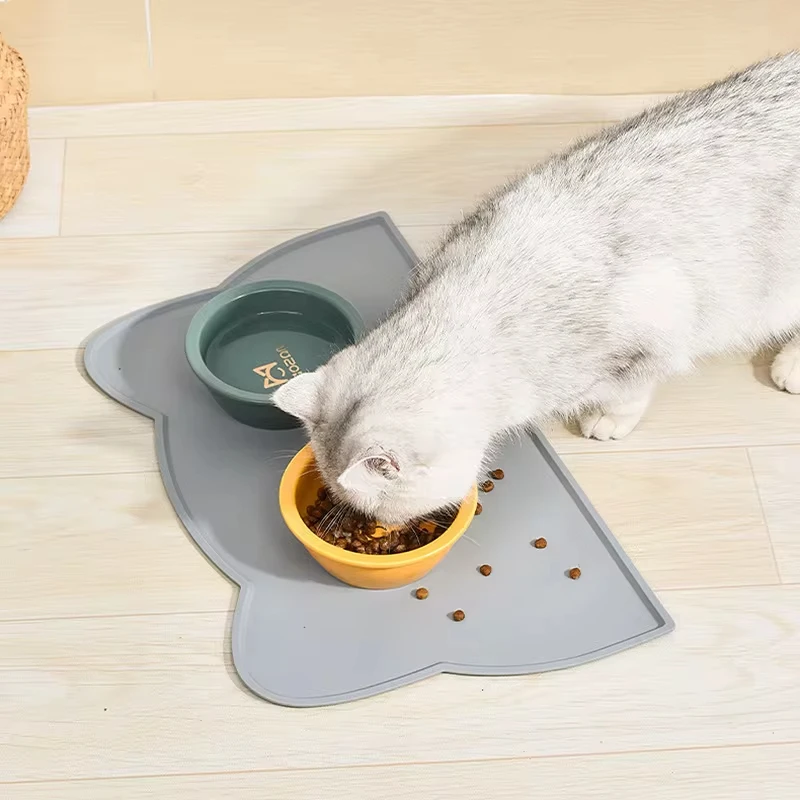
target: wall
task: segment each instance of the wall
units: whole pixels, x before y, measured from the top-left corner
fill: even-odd
[[[453,0],[11,0],[0,7],[0,28],[7,40],[21,50],[32,74],[32,105],[123,102],[157,99],[205,99],[483,93],[568,93],[599,94],[664,92],[695,86],[766,55],[800,45],[800,2],[796,0]]]

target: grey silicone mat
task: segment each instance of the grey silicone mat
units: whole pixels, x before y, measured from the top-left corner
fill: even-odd
[[[95,333],[86,346],[85,363],[89,375],[102,390],[123,404],[154,419],[157,454],[167,492],[185,528],[212,562],[241,587],[232,628],[234,664],[247,687],[271,701],[292,706],[318,706],[369,696],[442,672],[488,675],[532,673],[580,664],[647,641],[672,629],[671,620],[542,436],[534,434],[522,444],[510,444],[496,461],[507,473],[493,493],[481,497],[485,509],[441,564],[421,582],[431,591],[425,602],[412,598],[413,587],[378,592],[347,587],[325,573],[286,529],[278,511],[277,486],[289,456],[305,443],[302,430],[272,431],[249,428],[227,417],[189,368],[184,355],[184,333],[194,312],[219,290],[233,284],[275,277],[316,282],[346,297],[356,306],[370,328],[400,294],[416,258],[387,216],[376,214],[307,235],[259,256],[215,289],[181,297],[124,317]],[[456,624],[447,615],[459,607],[466,612],[466,620]],[[572,566],[580,566],[583,576],[575,582],[564,575]],[[545,550],[534,549],[530,542],[541,535],[550,542]],[[485,562],[494,568],[485,578],[476,569]]]

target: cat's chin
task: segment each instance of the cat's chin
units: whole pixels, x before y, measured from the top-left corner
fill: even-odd
[[[423,518],[429,518],[448,507],[455,507],[459,505],[459,500],[448,503],[440,500],[429,503],[419,503],[412,506],[403,503],[393,502],[385,498],[375,499],[367,498],[336,488],[332,493],[334,499],[351,507],[360,513],[381,523],[390,526],[399,526]]]
[[[461,504],[457,500],[450,503],[439,500],[428,504],[416,504],[412,507],[401,504],[381,503],[369,509],[362,509],[364,513],[382,523],[389,526],[403,525],[414,520],[428,520],[449,508],[457,507]]]

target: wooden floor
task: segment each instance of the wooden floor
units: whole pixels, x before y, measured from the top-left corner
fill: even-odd
[[[674,635],[588,666],[540,676],[500,678],[437,677],[377,698],[322,710],[294,710],[270,705],[245,691],[231,667],[229,625],[237,590],[194,548],[176,520],[155,470],[151,423],[98,394],[80,373],[81,343],[97,326],[132,309],[216,283],[252,256],[299,232],[378,209],[388,210],[415,247],[422,248],[483,191],[581,133],[635,109],[643,98],[548,100],[498,97],[335,101],[253,101],[34,110],[31,120],[33,167],[24,196],[0,227],[0,797],[18,800],[78,800],[143,798],[364,799],[564,798],[769,800],[796,798],[800,765],[800,401],[771,387],[764,360],[741,359],[709,365],[690,378],[665,387],[640,428],[625,442],[600,445],[554,430],[554,444],[678,623]]]

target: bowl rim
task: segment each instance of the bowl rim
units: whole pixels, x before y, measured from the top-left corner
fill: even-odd
[[[271,406],[274,392],[265,393],[253,392],[235,387],[222,380],[211,371],[205,362],[199,346],[202,330],[229,304],[251,294],[274,291],[293,291],[314,296],[329,303],[342,313],[352,329],[354,341],[358,341],[365,331],[365,325],[362,317],[354,305],[340,295],[319,285],[300,281],[275,279],[268,279],[249,283],[239,284],[217,294],[202,306],[191,319],[185,335],[184,344],[185,355],[194,373],[208,386],[220,394],[230,399],[256,405]]]
[[[407,566],[427,559],[452,546],[466,531],[474,516],[478,500],[477,483],[473,485],[465,497],[451,526],[433,542],[405,553],[395,554],[363,554],[351,552],[326,542],[311,531],[305,524],[294,500],[296,483],[315,459],[311,445],[307,443],[292,459],[284,471],[279,487],[279,506],[286,525],[293,534],[309,551],[341,564],[376,570]]]

